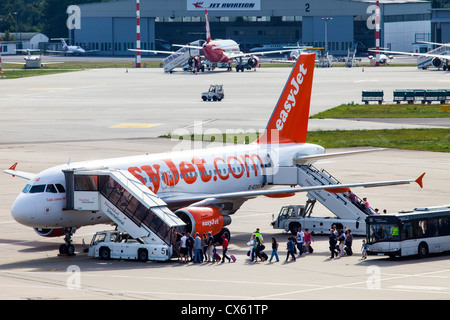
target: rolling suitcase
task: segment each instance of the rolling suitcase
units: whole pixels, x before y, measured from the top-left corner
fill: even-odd
[[[266,253],[265,252],[261,252],[260,254],[263,259],[263,261],[267,261],[268,259],[268,257]]]
[[[234,262],[236,262],[236,257],[235,256],[231,254],[230,257],[233,261]]]

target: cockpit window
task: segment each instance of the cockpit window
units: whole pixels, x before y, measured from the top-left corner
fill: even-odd
[[[24,193],[28,193],[29,192],[31,188],[31,184],[27,184],[22,191]]]
[[[29,193],[41,193],[45,191],[46,185],[33,185],[29,191]]]
[[[57,193],[56,187],[52,184],[48,184],[46,188],[46,192],[53,193]]]
[[[64,193],[66,192],[64,187],[60,184],[52,185],[54,184],[42,185],[35,185],[27,184],[22,191],[24,193],[41,193],[45,192],[54,193]]]

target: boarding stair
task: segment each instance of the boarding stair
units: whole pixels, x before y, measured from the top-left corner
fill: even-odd
[[[186,47],[182,47],[174,53],[162,60],[164,72],[172,72],[175,67],[181,66],[183,69],[188,67],[188,60],[192,57],[201,55],[201,50],[193,48]],[[193,46],[201,46],[203,42],[202,40],[198,40],[187,44]]]
[[[433,57],[421,56],[420,55],[417,59],[417,68],[422,69],[426,69],[431,66],[433,66]],[[445,55],[449,54],[449,48],[445,46],[440,46],[436,48],[427,52],[427,54]]]
[[[288,185],[292,186],[299,185],[303,187],[330,185],[337,185],[341,183],[325,170],[320,170],[311,165],[296,165],[298,166],[266,168],[266,183],[276,185]],[[339,219],[347,221],[353,221],[360,231],[365,235],[365,220],[368,214],[374,213],[371,207],[367,213],[362,204],[362,200],[356,196],[356,202],[354,203],[348,198],[346,193],[337,193],[328,191],[324,189],[322,190],[311,191],[307,193],[307,197],[311,202],[318,201],[330,211]]]
[[[356,203],[354,203],[343,193],[335,193],[324,190],[315,190],[307,193],[307,197],[312,200],[317,200],[334,214],[341,219],[348,219],[350,220],[355,219],[364,221],[368,214],[361,205],[362,201],[360,198],[356,197]],[[324,169],[320,170],[311,165],[298,166],[298,184],[302,186],[336,185],[341,183]]]
[[[67,210],[94,211],[99,211],[109,218],[116,224],[119,231],[128,233],[133,238],[138,239],[147,244],[165,244],[169,246],[174,245],[173,233],[176,229],[185,227],[185,223],[168,208],[166,203],[130,173],[125,170],[103,168],[95,169],[80,168],[76,169],[64,170],[66,181],[66,200]]]
[[[350,68],[353,67],[357,66],[357,62],[355,58],[357,50],[357,49],[356,45],[353,49],[353,51],[352,53],[349,47],[348,50],[346,62],[346,67]]]

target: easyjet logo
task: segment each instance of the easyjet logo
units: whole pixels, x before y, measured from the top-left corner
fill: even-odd
[[[297,75],[293,77],[290,83],[290,87],[289,93],[284,102],[284,108],[280,112],[279,117],[276,122],[276,128],[280,131],[282,130],[288,118],[291,111],[296,105],[296,95],[298,94],[300,86],[302,83],[307,72],[307,69],[304,68],[304,64],[300,64],[299,69]]]
[[[188,184],[192,184],[198,181],[204,183],[208,183],[212,181],[224,181],[232,178],[239,179],[245,176],[249,178],[253,171],[253,176],[258,176],[258,170],[262,175],[262,167],[264,167],[264,163],[258,154],[245,154],[225,157],[215,157],[210,164],[204,159],[195,156],[189,161],[184,160],[176,163],[171,159],[162,159],[159,163],[130,167],[129,166],[128,171],[144,184],[148,186],[150,190],[156,194],[160,190],[162,180],[168,187],[173,187],[179,184],[181,179]]]
[[[202,222],[202,226],[209,226],[218,225],[219,223],[219,219],[213,219],[209,221],[204,221]]]

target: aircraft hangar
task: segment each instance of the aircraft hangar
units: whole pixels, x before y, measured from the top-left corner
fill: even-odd
[[[375,46],[375,1],[359,0],[180,0],[140,0],[140,27],[141,49],[169,50],[171,44],[184,44],[201,39],[205,39],[205,8],[208,8],[212,37],[224,39],[229,38],[239,42],[242,51],[266,44],[300,44],[323,47],[327,37],[328,51],[335,55],[344,55],[356,46],[359,53]],[[87,49],[98,50],[103,55],[135,55],[126,48],[136,48],[136,0],[120,0],[122,1],[105,2],[79,5],[77,11],[68,10],[69,41]],[[412,51],[414,42],[431,39],[431,5],[430,1],[406,0],[380,0],[381,46],[398,51]]]

